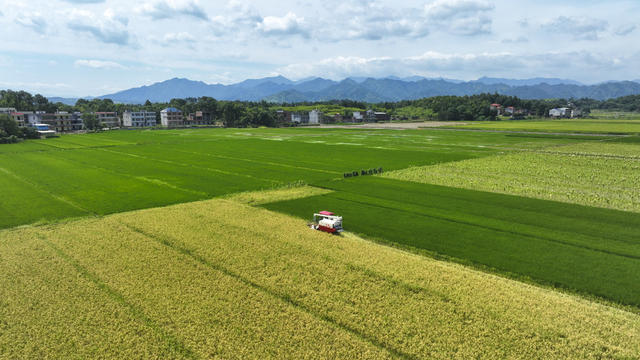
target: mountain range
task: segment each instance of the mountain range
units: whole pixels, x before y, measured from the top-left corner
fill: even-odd
[[[260,101],[283,103],[345,99],[375,103],[379,102],[408,100],[445,95],[463,96],[484,93],[498,93],[528,99],[566,98],[591,98],[601,100],[623,96],[640,94],[640,81],[607,82],[594,85],[585,85],[573,80],[552,78],[508,79],[483,77],[477,80],[465,82],[460,80],[439,78],[427,78],[416,76],[404,78],[393,77],[381,78],[348,78],[341,81],[336,81],[320,78],[309,78],[297,81],[293,81],[281,76],[258,79],[250,79],[232,85],[212,84],[180,78],[176,78],[146,86],[139,87],[97,97],[103,99],[111,99],[115,102],[137,104],[143,103],[147,100],[154,102],[167,102],[174,98],[182,98],[208,96],[220,100]],[[51,97],[49,101],[75,104],[76,99]]]

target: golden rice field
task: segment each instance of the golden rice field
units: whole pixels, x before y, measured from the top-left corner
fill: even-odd
[[[286,191],[229,199],[218,199],[73,221],[61,224],[0,231],[0,358],[293,358],[343,358],[354,359],[421,358],[452,359],[486,358],[631,359],[640,355],[640,315],[545,288],[537,287],[387,247],[350,235],[339,237],[309,230],[305,221],[245,204],[304,194],[286,195]]]
[[[627,211],[640,212],[640,175],[640,146],[633,144],[598,142],[552,147],[537,151],[521,152],[429,166],[415,167],[390,172],[382,175],[391,178],[454,187],[493,192]]]

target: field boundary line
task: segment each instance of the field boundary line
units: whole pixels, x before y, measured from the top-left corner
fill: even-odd
[[[146,326],[150,328],[155,332],[160,335],[170,349],[174,349],[189,358],[198,359],[199,357],[181,341],[173,335],[165,330],[162,326],[157,324],[153,319],[145,314],[144,311],[126,300],[124,296],[101,279],[56,245],[44,234],[38,232],[37,236],[60,257],[69,264],[74,267],[79,274],[93,283],[99,289],[118,303],[128,309],[130,313],[143,322]]]
[[[65,197],[46,190],[41,186],[35,183],[31,182],[8,170],[4,168],[0,167],[0,171],[8,175],[13,177],[19,181],[32,187],[38,191],[42,193],[46,194],[53,198],[57,200],[73,207],[84,212],[94,216],[98,216],[98,214],[90,210],[85,208],[71,200]]]
[[[197,155],[200,155],[225,159],[232,160],[263,164],[299,169],[338,175],[342,173],[338,172],[320,169],[316,169],[305,167],[285,164],[281,163],[266,161],[261,161],[248,159],[238,158],[227,156],[211,154],[207,153],[195,152],[177,149],[174,149],[175,151]]]
[[[137,176],[119,171],[102,167],[100,166],[65,157],[65,158],[61,160],[72,162],[98,170],[138,180],[153,184],[167,187],[176,190],[197,195],[209,197],[210,195],[204,192],[188,189],[183,188],[161,180],[160,179],[150,178],[142,176]]]
[[[172,165],[177,165],[183,167],[189,167],[222,174],[227,175],[235,176],[244,177],[261,181],[269,182],[274,184],[278,184],[280,182],[270,179],[262,178],[246,174],[232,172],[200,166],[185,164],[169,160],[157,159],[141,155],[133,154],[125,152],[110,150],[100,148],[96,150],[104,151],[137,158],[146,159],[146,160],[164,163]]]
[[[133,225],[121,222],[125,226],[131,230],[140,234],[198,262],[203,265],[239,281],[245,285],[278,300],[286,303],[297,309],[333,326],[349,333],[364,341],[369,343],[380,349],[388,352],[395,357],[405,359],[417,359],[417,357],[385,344],[345,324],[338,323],[330,316],[317,313],[300,302],[295,300],[285,294],[280,294],[224,267],[208,260],[204,257],[195,253],[192,249],[178,245],[170,236],[166,235],[161,237],[150,233]]]
[[[421,213],[417,213],[401,209],[383,205],[368,203],[351,199],[346,199],[338,196],[334,196],[338,199],[349,202],[391,210],[440,220],[457,224],[465,225],[498,232],[511,235],[550,242],[600,253],[627,258],[635,260],[640,260],[640,256],[609,251],[576,244],[569,243],[559,240],[521,233],[488,226],[485,226],[473,223],[449,218],[442,216],[433,215]],[[382,199],[389,202],[390,200]],[[436,209],[431,207],[427,208]]]

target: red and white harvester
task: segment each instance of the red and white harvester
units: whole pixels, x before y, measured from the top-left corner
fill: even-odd
[[[321,231],[337,235],[343,231],[342,224],[343,217],[337,216],[333,213],[328,211],[321,211],[313,215],[313,223],[309,224],[310,228]]]

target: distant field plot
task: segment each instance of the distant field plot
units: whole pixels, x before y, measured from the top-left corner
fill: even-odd
[[[228,200],[211,200],[35,228],[0,231],[0,342],[0,358],[122,357],[167,358],[439,358],[634,358],[640,351],[640,317],[636,314],[420,256],[369,242],[351,235],[337,237],[307,229],[305,221]],[[357,218],[349,217],[348,226],[356,226]]]
[[[640,149],[640,144],[635,144],[600,142],[590,142],[581,144],[547,148],[541,152],[525,152],[508,154],[433,166],[418,167],[387,173],[384,176],[396,179],[531,197],[629,211],[640,212]]]
[[[388,171],[484,157],[505,151],[539,149],[551,146],[576,143],[585,139],[568,136],[518,136],[511,134],[416,130],[410,131],[384,130],[318,129],[186,129],[176,130],[113,131],[95,134],[67,135],[52,139],[28,141],[18,144],[0,146],[0,168],[11,174],[3,182],[14,183],[0,189],[0,197],[11,199],[1,204],[0,229],[45,220],[49,221],[84,214],[105,214],[205,199],[233,193],[275,188],[302,183],[321,183],[342,177],[343,173],[381,167]]]
[[[370,237],[448,256],[470,263],[488,266],[502,272],[520,275],[534,280],[600,296],[627,304],[640,305],[640,287],[634,274],[640,274],[640,214],[631,213],[483,192],[473,191],[373,177],[337,181],[323,186],[336,191],[325,195],[267,204],[263,207],[306,218],[320,210],[329,210],[344,215],[346,230]]]
[[[527,131],[542,132],[553,132],[611,134],[636,134],[640,133],[640,119],[574,119],[552,120],[522,120],[510,121],[480,122],[468,125],[459,126],[459,128],[494,130]]]

